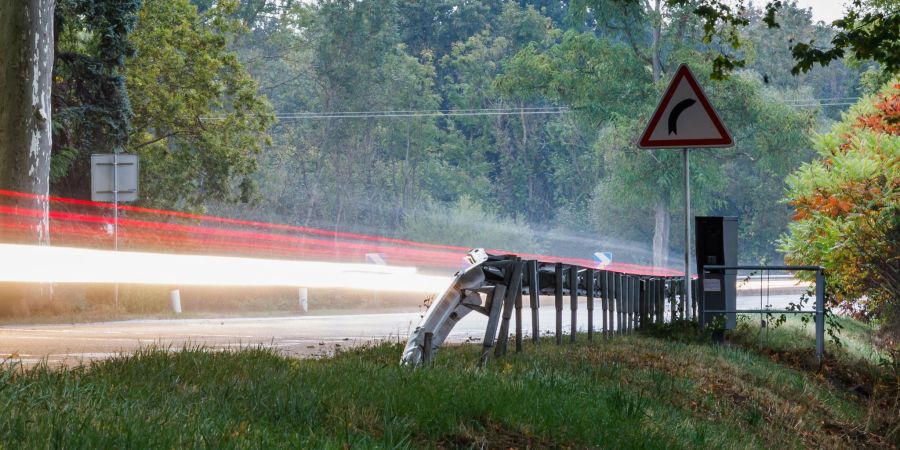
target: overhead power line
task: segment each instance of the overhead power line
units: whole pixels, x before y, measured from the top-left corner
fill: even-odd
[[[487,116],[510,115],[546,115],[565,114],[573,112],[571,108],[559,106],[549,106],[545,107],[491,108],[415,110],[381,110],[359,111],[314,111],[276,112],[274,117],[279,120],[334,119],[370,118],[432,117],[451,116]],[[804,107],[847,106],[852,105],[861,97],[832,97],[826,98],[807,99],[784,102],[786,106]],[[227,116],[207,116],[200,119],[206,121],[224,120]]]
[[[470,109],[422,110],[396,110],[374,111],[347,111],[325,112],[276,112],[275,117],[280,120],[325,119],[339,118],[420,117],[455,116],[485,116],[508,115],[564,114],[572,111],[566,107],[525,107],[521,108],[492,108]],[[226,116],[201,117],[201,120],[223,120]]]

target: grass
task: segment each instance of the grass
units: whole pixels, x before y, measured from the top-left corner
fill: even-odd
[[[485,370],[475,366],[480,348],[473,345],[454,346],[439,353],[435,367],[415,370],[398,366],[401,345],[387,344],[346,351],[328,359],[292,360],[271,350],[250,348],[228,353],[190,347],[177,351],[151,349],[71,369],[9,366],[0,367],[0,447],[131,448],[350,448],[549,448],[766,448],[892,446],[889,420],[872,414],[892,415],[892,411],[872,410],[872,399],[818,372],[813,372],[740,345],[713,346],[682,333],[675,340],[635,334],[589,343],[584,340],[557,348],[547,339],[536,346],[527,344],[524,353],[493,360]]]

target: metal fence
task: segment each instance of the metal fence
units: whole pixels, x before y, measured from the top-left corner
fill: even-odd
[[[457,275],[452,285],[435,300],[420,324],[411,334],[400,363],[411,365],[430,364],[435,354],[458,321],[472,310],[489,317],[483,340],[480,362],[485,365],[492,355],[501,356],[508,352],[511,322],[514,322],[513,340],[516,353],[523,351],[523,312],[526,296],[531,313],[530,337],[536,344],[541,336],[540,295],[553,296],[555,309],[554,338],[557,345],[576,340],[580,298],[585,298],[587,321],[587,340],[592,341],[599,335],[606,339],[613,335],[630,333],[653,324],[661,324],[678,320],[696,321],[700,325],[704,314],[782,313],[805,313],[793,310],[775,310],[705,309],[699,300],[702,276],[710,273],[737,270],[815,270],[817,275],[816,292],[816,355],[821,358],[824,350],[824,276],[821,266],[706,266],[699,279],[692,280],[691,299],[685,299],[684,280],[683,276],[659,276],[624,273],[569,264],[526,260],[514,255],[485,255],[482,259]],[[570,330],[563,330],[563,320],[567,302],[570,316]]]

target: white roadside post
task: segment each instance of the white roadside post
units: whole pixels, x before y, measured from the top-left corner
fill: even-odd
[[[177,288],[170,290],[170,299],[173,312],[177,315],[182,313],[181,299],[180,294],[180,289]]]
[[[690,148],[715,148],[730,147],[734,145],[733,139],[687,65],[680,64],[638,142],[639,147],[645,149],[661,149],[682,148],[683,165],[684,213],[684,307],[691,304],[691,271],[690,267],[691,233],[690,180],[689,152]],[[660,126],[664,118],[667,126]]]
[[[298,290],[298,296],[299,306],[302,313],[308,313],[308,288],[304,287],[300,287]]]

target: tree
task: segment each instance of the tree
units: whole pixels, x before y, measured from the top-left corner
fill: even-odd
[[[466,151],[448,162],[455,165],[475,168],[474,173],[485,174],[477,179],[485,185],[471,191],[468,195],[486,205],[490,211],[509,217],[523,216],[532,224],[549,222],[555,213],[554,178],[557,167],[553,167],[550,125],[558,122],[554,116],[522,114],[512,115],[456,116],[449,119],[466,140]],[[530,43],[549,44],[559,33],[548,20],[531,7],[523,9],[512,3],[506,3],[498,19],[486,29],[462,42],[456,43],[450,52],[441,59],[441,70],[445,75],[443,86],[446,103],[450,108],[464,110],[518,108],[541,106],[547,102],[532,92],[518,91],[505,94],[495,83],[508,59]],[[563,180],[562,185],[575,180]]]
[[[53,58],[53,0],[22,0],[16,1],[0,2],[0,52],[3,63],[0,69],[0,155],[0,188],[30,193],[38,196],[17,201],[16,207],[37,212],[34,216],[24,215],[32,231],[25,239],[32,243],[49,244],[49,219],[48,204],[50,159],[52,143],[51,124],[51,94]]]
[[[895,333],[900,333],[900,217],[900,79],[895,79],[878,94],[861,100],[830,132],[817,137],[816,146],[820,158],[803,165],[788,178],[789,191],[786,199],[796,210],[789,233],[783,237],[782,248],[789,263],[820,265],[825,267],[829,291],[834,293],[837,301],[849,309],[881,320],[892,326]]]
[[[251,176],[256,170],[256,155],[269,141],[267,130],[274,120],[270,107],[265,98],[257,94],[257,85],[228,46],[233,38],[243,30],[241,22],[233,16],[238,3],[222,0],[201,15],[188,0],[146,0],[139,13],[136,26],[130,37],[135,51],[125,62],[126,82],[134,114],[127,150],[141,155],[142,202],[146,204],[195,209],[212,200],[249,202],[254,198],[255,188]]]
[[[833,22],[836,32],[829,43],[830,47],[822,47],[816,40],[788,41],[795,60],[792,70],[794,74],[808,71],[816,64],[825,65],[848,56],[861,60],[873,59],[890,72],[900,71],[900,11],[895,0],[853,0],[844,17]],[[743,1],[715,0],[663,0],[668,7],[688,7],[703,23],[703,39],[705,43],[718,43],[720,54],[715,58],[711,74],[716,79],[726,77],[733,69],[744,66],[745,60],[734,52],[742,47],[743,42],[738,29],[749,24],[748,8]],[[764,21],[770,29],[780,27],[777,15],[788,2],[784,0],[770,0],[765,3]],[[598,2],[594,0],[579,0],[573,3],[580,10],[588,9]],[[644,0],[611,0],[632,7],[642,4]],[[656,0],[657,10],[661,0]],[[726,51],[726,47],[730,47],[732,51]]]
[[[692,162],[692,196],[696,213],[706,211],[732,212],[742,216],[742,231],[753,231],[753,256],[764,256],[778,232],[772,232],[770,225],[787,223],[787,210],[767,221],[754,206],[777,201],[784,177],[793,165],[807,159],[806,134],[812,122],[807,115],[780,104],[779,93],[768,93],[760,78],[745,72],[726,80],[702,80],[712,69],[714,58],[708,48],[694,44],[703,33],[701,25],[687,10],[662,8],[662,4],[629,7],[618,2],[593,1],[593,10],[606,12],[594,15],[595,33],[566,32],[558,43],[546,48],[528,46],[508,62],[505,75],[498,83],[508,92],[519,90],[536,92],[551,100],[568,104],[597,134],[592,150],[602,158],[603,179],[589,185],[593,192],[593,223],[602,236],[616,230],[625,231],[628,239],[653,239],[653,265],[666,266],[671,244],[684,245],[680,235],[671,236],[672,225],[684,226],[676,212],[682,199],[680,154],[670,151],[641,151],[634,144],[663,88],[663,76],[675,67],[674,61],[687,61],[692,65],[737,141],[736,148],[722,151],[700,151]]]
[[[104,0],[58,0],[55,13],[55,54],[53,96],[53,155],[51,167],[51,186],[54,191],[83,198],[88,197],[90,192],[90,153],[124,152],[131,130],[132,113],[125,79],[125,62],[128,55],[134,51],[128,36],[134,27],[141,0],[112,2]]]

